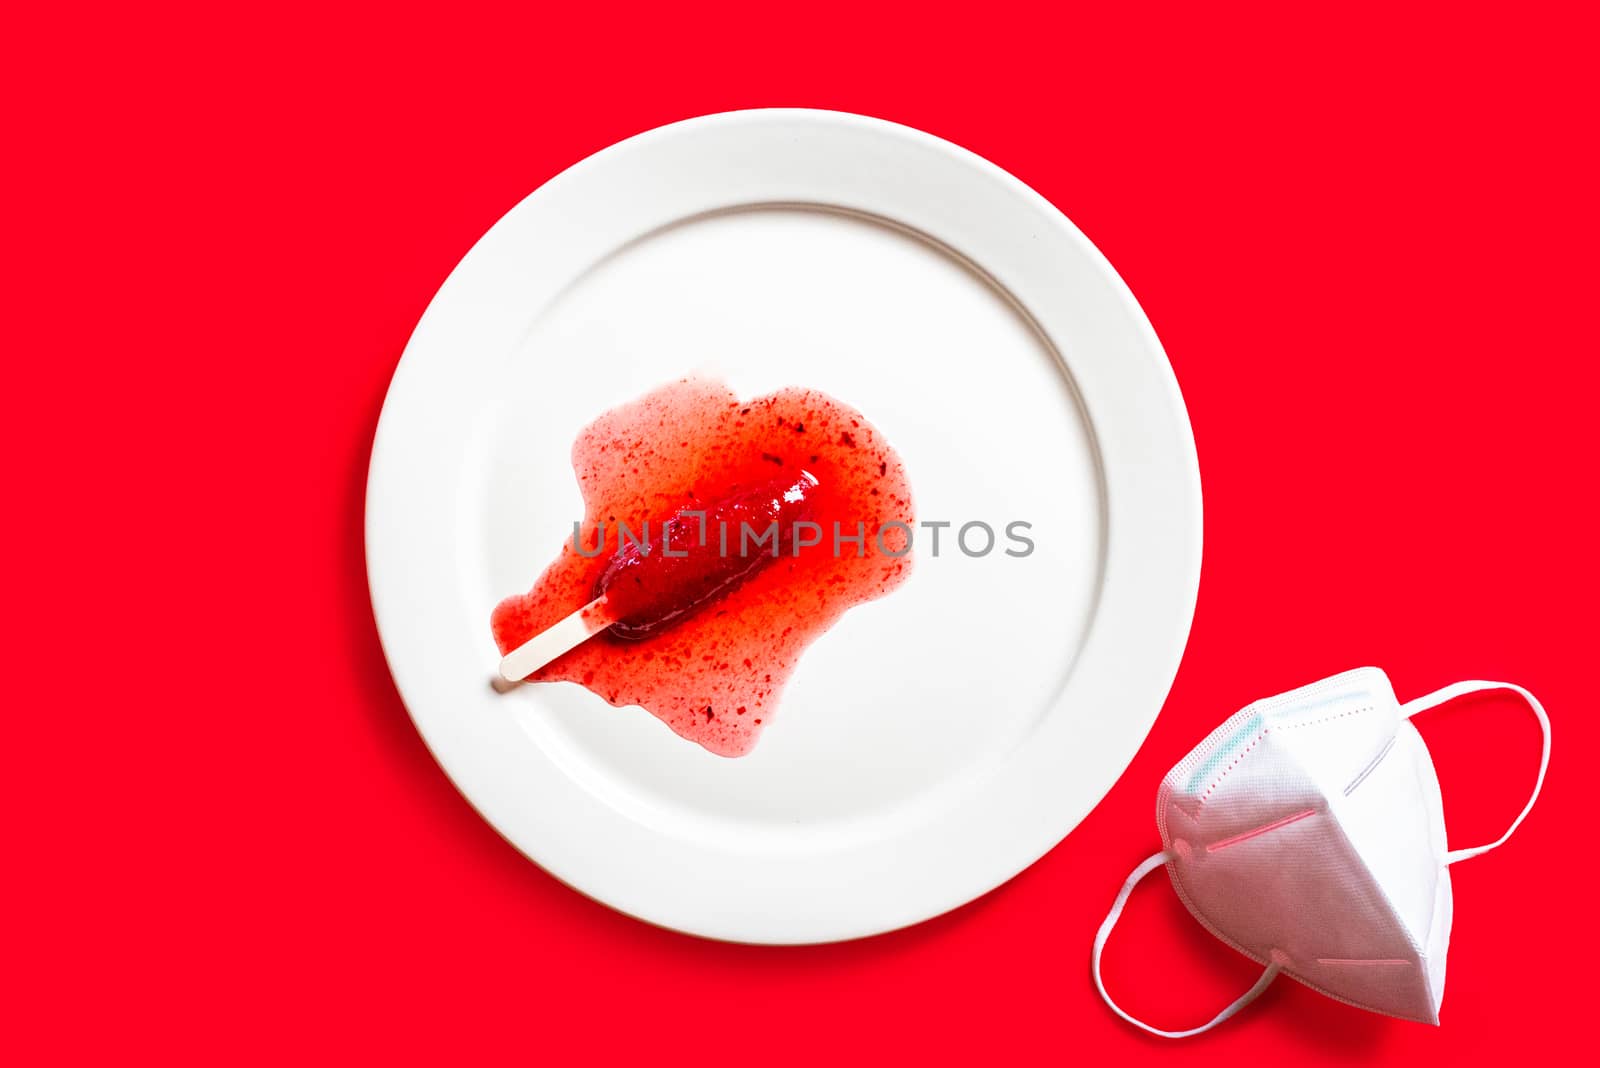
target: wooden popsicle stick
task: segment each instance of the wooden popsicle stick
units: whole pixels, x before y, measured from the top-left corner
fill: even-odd
[[[499,666],[499,675],[507,682],[516,683],[608,627],[614,622],[604,610],[605,600],[603,595],[529,639],[505,655]]]

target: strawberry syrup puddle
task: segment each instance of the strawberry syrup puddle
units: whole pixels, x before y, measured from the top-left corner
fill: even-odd
[[[776,711],[778,700],[802,653],[849,608],[892,591],[910,571],[909,530],[915,523],[905,470],[894,450],[857,411],[818,391],[792,387],[744,402],[722,383],[685,378],[604,414],[581,433],[571,452],[586,510],[578,536],[579,553],[571,536],[529,593],[501,601],[490,619],[502,655],[606,592],[608,609],[625,614],[617,624],[535,672],[529,682],[576,681],[615,706],[641,705],[678,734],[721,756],[747,754]],[[616,524],[641,537],[648,520],[651,554],[640,560]],[[782,521],[777,558],[754,538],[779,517]],[[669,547],[686,558],[662,558],[661,524],[673,519]],[[706,512],[705,544],[699,519],[678,517],[687,510]],[[755,534],[741,547],[740,521],[747,517]],[[796,519],[817,527],[795,536]],[[722,554],[719,526],[727,532],[727,558]]]

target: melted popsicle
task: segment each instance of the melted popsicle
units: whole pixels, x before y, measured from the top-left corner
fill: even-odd
[[[883,596],[901,584],[913,569],[908,530],[916,523],[906,471],[894,449],[859,411],[819,391],[795,387],[747,400],[716,380],[686,379],[667,385],[601,416],[581,432],[572,449],[574,476],[585,506],[583,520],[528,592],[508,597],[495,607],[490,624],[502,655],[549,630],[593,600],[602,574],[613,564],[616,542],[616,524],[626,522],[637,533],[647,519],[658,541],[660,518],[735,499],[761,486],[810,472],[819,483],[805,494],[823,542],[798,554],[784,550],[695,608],[636,641],[584,636],[611,624],[602,609],[580,629],[578,645],[526,677],[533,683],[567,681],[583,686],[614,706],[641,706],[677,734],[716,754],[735,758],[749,751],[772,720],[787,682],[807,647],[855,605]],[[674,552],[698,545],[699,518],[687,515],[683,533],[670,539]],[[737,530],[730,529],[729,554],[738,554]],[[873,656],[869,642],[856,655]]]
[[[623,640],[642,640],[681,620],[724,595],[781,556],[797,555],[797,525],[809,524],[814,513],[813,494],[819,480],[805,470],[797,476],[780,477],[744,491],[732,486],[730,495],[704,508],[685,508],[663,523],[657,542],[625,540],[596,582],[595,598],[604,597],[606,615],[615,620],[607,633]],[[821,542],[820,529],[812,525],[810,544]]]

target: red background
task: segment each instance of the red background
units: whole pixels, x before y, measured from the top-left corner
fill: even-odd
[[[1593,30],[1571,12],[1522,3],[1498,13],[1314,10],[1065,12],[799,10],[571,14],[451,3],[428,15],[279,3],[186,10],[12,9],[0,38],[5,164],[7,586],[6,911],[0,1056],[104,1062],[154,1050],[175,1061],[594,1057],[643,1063],[1202,1062],[1251,1057],[1310,1063],[1539,1060],[1588,1029],[1595,943],[1591,802],[1594,700],[1595,212]],[[642,926],[559,886],[482,823],[433,764],[396,698],[371,627],[360,522],[369,443],[390,373],[430,295],[479,233],[541,181],[614,140],[686,116],[763,104],[855,110],[918,126],[990,157],[1057,203],[1119,267],[1162,336],[1190,406],[1204,475],[1207,549],[1194,634],[1164,714],[1120,785],[1059,848],[998,892],[917,928],[853,944],[789,950],[713,944]],[[1555,754],[1544,799],[1508,848],[1456,869],[1456,930],[1440,1030],[1359,1013],[1285,981],[1222,1031],[1176,1046],[1133,1032],[1101,1007],[1087,977],[1090,939],[1124,873],[1156,846],[1152,799],[1161,774],[1214,724],[1248,700],[1369,661],[1388,668],[1403,699],[1461,677],[1510,678],[1541,694],[1555,722]],[[1130,1008],[1170,1027],[1199,1021],[1250,981],[1255,967],[1209,939],[1158,880],[1138,892],[1111,948],[1108,977]],[[1533,772],[1537,734],[1512,700],[1482,699],[1427,720],[1456,845],[1492,838],[1519,805]]]

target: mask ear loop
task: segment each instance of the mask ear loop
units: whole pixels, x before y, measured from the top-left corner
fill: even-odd
[[[1158,1029],[1131,1016],[1117,1005],[1106,991],[1101,974],[1101,959],[1104,947],[1133,889],[1142,879],[1165,863],[1166,857],[1164,852],[1149,857],[1134,870],[1122,887],[1110,911],[1097,932],[1092,952],[1092,971],[1095,984],[1101,997],[1112,1011],[1129,1023],[1149,1033],[1160,1037],[1176,1039],[1194,1036],[1210,1030],[1231,1017],[1262,994],[1280,971],[1281,966],[1276,962],[1269,964],[1255,984],[1241,996],[1205,1024],[1184,1031],[1169,1031]]]
[[[1543,742],[1537,777],[1529,800],[1507,830],[1494,843],[1452,851],[1445,854],[1444,863],[1448,865],[1483,854],[1504,844],[1528,815],[1537,800],[1543,785],[1549,760],[1551,744],[1551,730],[1547,715],[1539,701],[1526,689],[1511,683],[1474,680],[1459,682],[1409,702],[1402,707],[1402,713],[1408,719],[1457,697],[1486,690],[1506,690],[1516,693],[1526,702],[1537,719],[1543,735]]]

